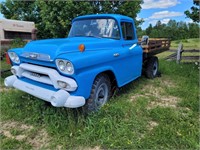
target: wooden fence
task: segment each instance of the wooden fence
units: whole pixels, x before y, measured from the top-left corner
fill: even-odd
[[[180,64],[181,60],[190,61],[196,61],[200,62],[200,57],[199,53],[200,55],[200,50],[193,49],[189,50],[185,50],[183,49],[183,45],[181,44],[180,43],[177,50],[170,50],[167,52],[174,52],[174,53],[170,55],[165,58],[166,60],[170,59],[171,60],[176,60],[178,64],[179,62]],[[195,55],[185,56],[187,55],[182,56],[184,52],[185,53],[195,54]],[[199,55],[196,55],[197,53]]]

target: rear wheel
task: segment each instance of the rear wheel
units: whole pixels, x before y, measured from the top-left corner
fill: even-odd
[[[91,92],[90,97],[86,102],[86,105],[84,106],[87,112],[97,111],[107,102],[110,97],[111,93],[111,85],[109,77],[105,74],[101,74],[96,77],[94,82],[92,88]]]
[[[152,79],[156,77],[158,73],[158,66],[159,68],[158,58],[154,56],[152,57],[150,57],[147,61],[145,65],[145,73],[146,77]]]

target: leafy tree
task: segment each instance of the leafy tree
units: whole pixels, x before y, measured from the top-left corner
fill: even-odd
[[[162,24],[160,20],[158,21],[157,22],[155,28],[159,29],[160,27],[161,29]]]
[[[42,19],[42,21],[44,25],[43,29],[45,33],[47,33],[49,34],[45,36],[48,37],[55,37],[53,38],[62,37],[66,37],[67,33],[68,33],[70,28],[71,22],[73,18],[79,16],[77,15],[91,14],[92,12],[92,6],[87,2],[67,1],[48,1],[38,0],[37,3],[37,4],[40,9],[40,15]],[[83,9],[83,8],[87,8],[88,9]]]
[[[181,34],[180,35],[180,39],[186,39],[188,35],[189,30],[185,22],[182,21],[178,22],[177,26],[178,24],[178,29]]]
[[[199,31],[200,27],[197,23],[193,23],[185,24],[187,23],[182,21],[178,22],[174,21],[176,20],[171,20],[166,24],[162,24],[159,20],[155,26],[153,26],[150,24],[148,28],[147,27],[145,31],[140,31],[139,30],[140,34],[145,32],[146,34],[150,36],[150,38],[170,38],[172,40],[184,39],[191,38],[198,38],[199,36]]]
[[[27,21],[31,21],[35,22],[36,26],[38,29],[38,35],[39,37],[43,37],[43,33],[45,35],[49,33],[40,32],[43,31],[44,23],[43,25],[42,19],[40,15],[40,10],[35,1],[21,1],[7,0],[4,2],[0,3],[1,12],[4,16],[5,18],[9,19],[20,20]]]
[[[149,35],[151,34],[153,28],[151,23],[147,29],[146,27],[146,34]]]
[[[190,23],[189,22],[188,27],[189,32],[188,33],[190,38],[199,38],[199,30],[200,28],[198,24],[194,23]]]
[[[36,5],[34,1],[20,1],[6,0],[6,1],[1,3],[0,7],[1,9],[1,13],[4,14],[5,18],[17,20],[22,20],[33,21],[37,23],[39,20],[40,22],[39,9]]]
[[[178,33],[178,25],[176,21],[177,20],[171,20],[167,23],[166,32],[166,36],[171,39],[173,39],[171,40],[177,39]]]
[[[199,11],[200,3],[200,1],[198,0],[193,0],[193,4],[196,5],[191,7],[191,11],[188,10],[184,12],[188,18],[190,18],[195,22],[200,22],[199,13],[200,9]]]
[[[142,0],[134,1],[129,1],[123,0],[117,1],[113,0],[109,1],[103,1],[99,0],[91,1],[75,1],[71,0],[65,1],[45,1],[41,0],[29,1],[21,1],[7,0],[1,3],[1,13],[8,19],[14,19],[28,21],[34,21],[39,32],[38,34],[39,38],[65,37],[69,31],[72,19],[77,16],[89,14],[106,13],[115,13],[119,14],[126,15],[135,19],[141,8],[140,4],[142,3]],[[142,21],[136,21],[137,26]]]
[[[127,15],[133,18],[136,18],[137,13],[140,11],[141,7],[140,8],[141,1],[130,2],[126,1],[96,1],[80,2],[70,0],[68,1],[46,1],[38,0],[38,5],[41,10],[40,13],[44,23],[45,23],[45,30],[53,36],[51,37],[61,37],[66,36],[69,30],[72,19],[76,17],[81,15],[92,14],[99,13],[97,14],[106,13],[115,13],[125,15]]]
[[[142,28],[138,26],[136,30],[137,32],[137,37],[140,38],[144,35],[146,35],[146,34],[145,30],[142,30]]]

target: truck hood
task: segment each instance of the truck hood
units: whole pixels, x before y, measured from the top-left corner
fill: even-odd
[[[32,41],[27,44],[24,48],[24,53],[31,53],[44,54],[50,56],[50,59],[53,60],[58,56],[61,54],[70,53],[80,52],[78,48],[78,47],[80,44],[84,44],[85,46],[85,51],[96,51],[101,50],[112,49],[115,47],[119,47],[119,40],[110,39],[104,38],[83,37],[72,37],[70,38],[56,39],[44,40]]]

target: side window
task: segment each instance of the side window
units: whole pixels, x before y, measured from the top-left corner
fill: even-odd
[[[133,24],[128,22],[121,22],[122,33],[123,35],[124,40],[133,40],[134,39]]]

